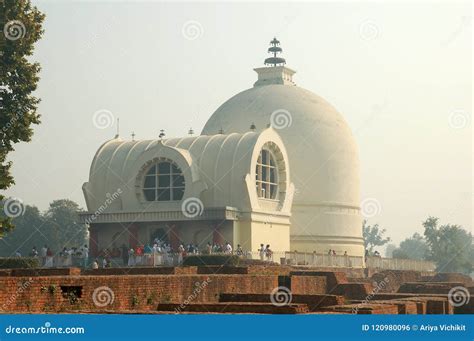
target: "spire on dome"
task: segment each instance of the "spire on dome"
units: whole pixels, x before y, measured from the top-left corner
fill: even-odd
[[[292,79],[292,77],[295,73],[295,71],[285,66],[286,60],[281,57],[277,57],[277,54],[281,53],[282,49],[280,46],[280,41],[274,38],[270,43],[271,46],[268,48],[268,52],[273,54],[273,57],[266,58],[264,62],[267,66],[259,68],[254,69],[258,75],[258,80],[254,84],[254,86],[263,86],[273,84],[290,85],[294,86],[295,84]]]
[[[286,63],[285,59],[280,57],[277,57],[277,54],[282,53],[282,48],[278,45],[280,45],[280,41],[275,38],[277,37],[274,37],[272,41],[270,43],[271,47],[269,48],[268,49],[268,53],[273,53],[273,57],[266,58],[264,62],[265,65],[273,65],[273,67],[275,67],[279,65],[285,65]]]

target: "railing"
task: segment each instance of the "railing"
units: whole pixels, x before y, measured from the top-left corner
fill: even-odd
[[[286,252],[285,255],[286,263],[290,265],[317,266],[315,267],[343,267],[362,268],[364,264],[363,257],[343,255],[339,255],[319,254],[315,253],[295,252]]]
[[[299,252],[277,252],[271,252],[271,255],[258,252],[245,252],[242,258],[249,259],[253,259],[290,265],[318,267],[339,267],[360,268],[364,268],[364,258],[356,256],[334,255]],[[111,267],[130,266],[177,266],[183,263],[183,255],[178,253],[153,253],[155,254],[133,255],[128,258],[128,264],[123,264],[122,258],[111,258]],[[366,257],[365,267],[392,270],[434,271],[436,267],[435,263],[427,261],[404,259],[373,257]],[[87,265],[85,258],[68,255],[57,255],[53,257],[40,258],[43,267],[89,267],[93,259],[89,258]],[[99,267],[104,267],[100,261]],[[98,259],[102,261],[102,256]]]
[[[437,268],[434,262],[418,260],[406,259],[389,258],[373,257],[367,257],[367,262],[366,266],[372,268],[377,268],[391,270],[404,270],[427,271],[433,271]]]
[[[128,261],[127,264],[123,264],[122,258],[110,258],[111,267],[142,266],[177,266],[181,264],[183,257],[177,253],[167,253],[163,254],[159,253],[153,254],[144,254],[140,256],[135,255],[128,257]],[[71,267],[90,267],[90,266],[94,259],[89,258],[87,259],[70,255],[56,255],[52,257],[39,258],[42,266],[42,267],[49,268],[56,267],[54,268]],[[98,266],[102,268],[103,266],[102,261],[104,257],[98,257],[99,262]]]

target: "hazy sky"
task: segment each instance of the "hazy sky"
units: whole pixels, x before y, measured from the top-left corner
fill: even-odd
[[[297,70],[294,82],[326,98],[342,113],[353,130],[359,145],[361,164],[361,199],[376,198],[380,204],[380,213],[368,221],[381,224],[396,242],[422,229],[421,222],[430,215],[438,216],[442,222],[458,223],[471,231],[472,217],[472,15],[470,2],[383,2],[353,3],[349,2],[311,3],[238,3],[74,2],[33,1],[46,15],[44,38],[38,43],[34,59],[42,64],[41,80],[37,94],[41,99],[42,124],[36,127],[32,143],[19,144],[11,157],[16,185],[5,193],[45,209],[53,199],[70,198],[85,207],[81,186],[87,181],[91,161],[100,144],[115,135],[115,125],[99,130],[93,123],[94,113],[104,108],[120,119],[120,135],[127,139],[134,130],[137,139],[156,138],[160,129],[165,129],[168,137],[185,135],[191,126],[198,134],[216,108],[233,95],[252,86],[257,77],[252,68],[262,66],[270,40],[275,36],[281,41],[288,67]]]

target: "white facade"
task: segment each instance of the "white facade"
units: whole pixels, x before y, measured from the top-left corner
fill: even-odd
[[[106,142],[98,149],[91,166],[89,180],[83,186],[88,212],[82,218],[91,225],[91,245],[97,245],[98,250],[124,244],[148,244],[159,228],[169,234],[171,243],[193,243],[203,248],[207,242],[220,242],[229,241],[235,248],[239,243],[246,251],[257,251],[261,243],[270,244],[273,250],[289,251],[289,221],[294,190],[290,181],[289,164],[285,147],[277,132],[272,127],[259,132],[248,132],[155,140],[125,141],[117,138]],[[261,175],[262,153],[272,158],[272,185],[256,181]],[[265,195],[264,186],[272,191]],[[166,170],[161,170],[160,166],[167,166]]]
[[[359,188],[359,162],[357,145],[349,127],[342,116],[334,107],[322,98],[311,92],[296,86],[292,81],[293,70],[283,66],[254,69],[258,74],[258,80],[253,87],[234,96],[219,107],[205,125],[202,135],[214,135],[221,129],[226,133],[245,133],[251,124],[255,124],[257,131],[263,130],[270,124],[277,129],[286,147],[292,171],[291,181],[295,184],[296,192],[292,208],[291,229],[291,250],[324,253],[331,249],[342,255],[346,250],[349,255],[364,256],[364,248],[361,224]]]

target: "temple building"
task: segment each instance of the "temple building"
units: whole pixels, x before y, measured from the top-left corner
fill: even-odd
[[[296,191],[292,207],[290,244],[292,251],[327,253],[330,249],[342,254],[347,251],[348,255],[364,256],[364,246],[362,234],[362,222],[360,210],[360,189],[358,147],[350,128],[340,113],[329,103],[318,95],[295,85],[293,78],[295,71],[285,66],[286,60],[277,56],[282,51],[279,40],[274,39],[268,51],[273,56],[265,60],[266,67],[253,69],[259,76],[253,87],[232,97],[220,106],[209,119],[202,131],[202,135],[212,135],[223,129],[226,133],[235,132],[242,133],[248,130],[248,122],[253,122],[258,132],[270,124],[278,130],[288,153],[291,170],[291,181],[295,184]]]
[[[218,108],[204,126],[201,136],[137,141],[125,141],[118,138],[110,140],[100,147],[93,160],[88,181],[83,187],[88,212],[82,216],[90,226],[91,249],[150,242],[156,237],[169,241],[174,248],[180,243],[193,243],[201,247],[209,242],[241,244],[246,250],[256,252],[261,243],[270,244],[273,251],[291,251],[327,253],[329,249],[355,256],[364,256],[360,209],[358,148],[349,126],[339,112],[321,97],[296,85],[293,80],[295,71],[285,66],[286,61],[278,55],[283,51],[278,40],[273,39],[268,52],[273,55],[265,60],[266,67],[255,68],[258,77],[253,87],[232,97]]]
[[[290,172],[288,158],[284,144],[276,131],[270,127],[259,132],[249,131],[241,133],[218,134],[206,136],[134,141],[126,141],[116,138],[106,142],[98,150],[92,162],[89,179],[83,186],[88,212],[81,217],[89,224],[91,254],[95,255],[105,249],[114,249],[124,244],[128,247],[151,243],[156,237],[169,244],[176,251],[179,244],[193,244],[204,250],[208,242],[222,244],[228,242],[235,247],[240,243],[245,251],[257,250],[262,242],[270,245],[275,250],[289,250],[290,214],[294,190],[290,180]]]

